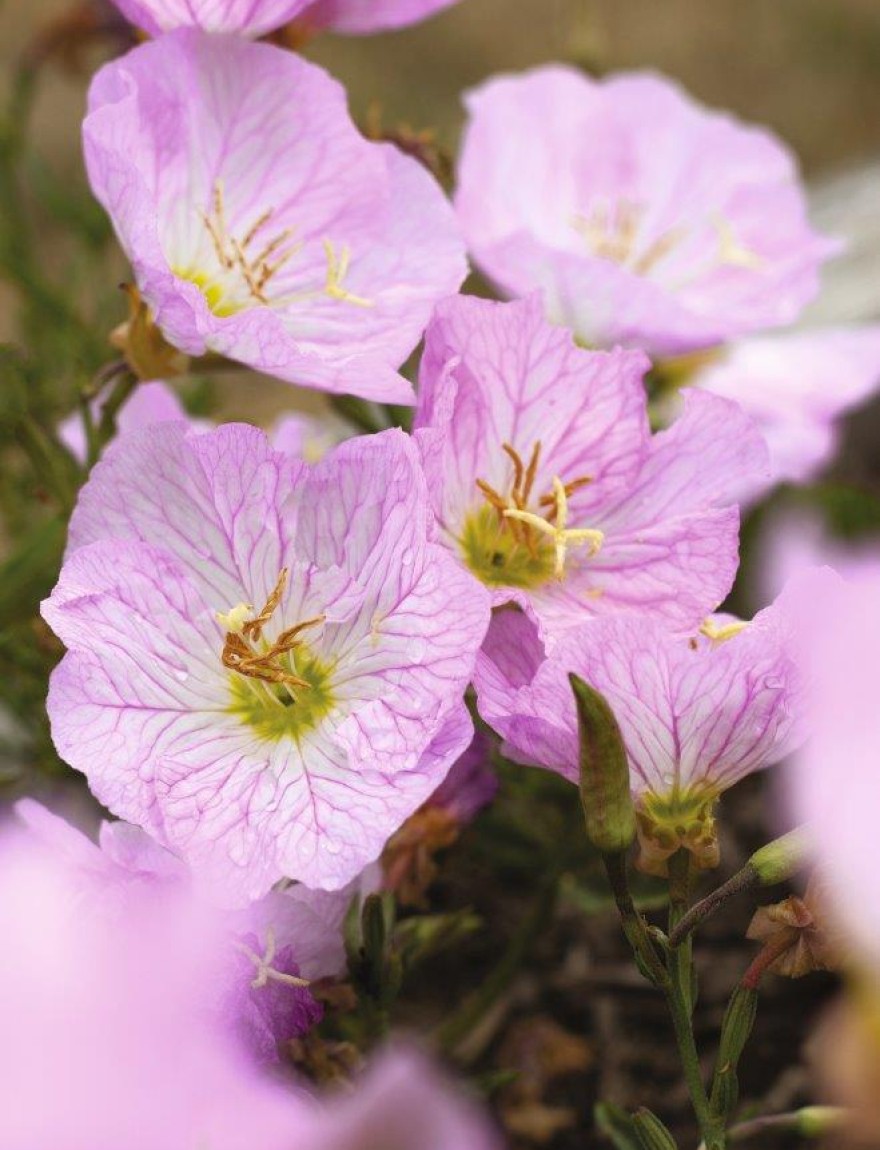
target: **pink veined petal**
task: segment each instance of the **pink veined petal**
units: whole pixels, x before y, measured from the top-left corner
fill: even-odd
[[[69,549],[107,538],[140,540],[174,557],[214,610],[225,611],[244,600],[261,606],[278,580],[293,528],[280,504],[303,471],[301,463],[271,448],[263,432],[245,425],[230,424],[200,435],[182,424],[166,424],[151,426],[111,444],[81,492],[70,524]]]
[[[281,26],[300,14],[310,4],[309,0],[213,0],[113,0],[121,12],[134,24],[153,37],[179,27],[196,27],[212,33],[239,33],[254,37],[258,37]]]
[[[655,619],[620,616],[594,620],[562,637],[526,683],[511,667],[505,652],[523,626],[503,617],[494,620],[487,651],[479,659],[475,679],[481,715],[504,737],[506,751],[518,760],[552,769],[575,783],[579,776],[577,721],[568,675],[573,671],[604,695],[619,722],[629,757],[633,792],[664,795],[697,784],[719,793],[746,775],[782,759],[801,737],[800,720],[803,710],[803,683],[786,608],[776,604],[760,613],[744,631],[720,643],[671,632]]]

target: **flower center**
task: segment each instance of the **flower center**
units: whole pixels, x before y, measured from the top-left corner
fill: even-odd
[[[216,618],[227,629],[220,662],[230,671],[231,711],[263,738],[273,741],[286,737],[297,739],[316,727],[334,705],[331,678],[332,667],[315,656],[303,642],[302,633],[325,622],[322,616],[304,621],[284,630],[272,642],[264,637],[264,629],[278,609],[288,578],[288,571],[285,567],[262,609],[254,615],[252,605],[241,603]]]
[[[480,478],[475,482],[485,502],[466,518],[459,542],[467,565],[483,582],[493,586],[536,587],[554,578],[562,580],[570,548],[586,545],[591,556],[598,552],[604,539],[603,533],[595,528],[569,528],[569,497],[591,482],[591,477],[580,477],[566,484],[558,477],[554,477],[551,490],[534,501],[537,510],[531,510],[542,444],[536,442],[527,463],[511,444],[505,442],[501,447],[512,463],[512,475],[507,493],[501,493]]]
[[[646,206],[624,198],[614,201],[597,197],[587,213],[575,215],[571,225],[586,241],[593,255],[614,262],[640,276],[650,277],[673,252],[683,247],[693,236],[696,228],[681,223],[652,238],[647,235],[644,224],[647,213]],[[716,236],[716,247],[704,272],[718,266],[729,266],[755,270],[763,265],[762,257],[739,241],[729,221],[717,212],[708,221]]]
[[[294,303],[327,298],[361,307],[373,307],[372,301],[349,292],[344,285],[350,266],[351,252],[344,244],[337,253],[336,245],[328,239],[323,240],[326,269],[325,283],[313,289],[294,292],[275,291],[277,274],[303,249],[303,243],[293,239],[294,230],[288,227],[272,233],[268,231],[275,209],[266,209],[239,238],[232,233],[227,222],[222,182],[218,180],[214,185],[211,210],[200,215],[211,242],[213,260],[209,270],[199,267],[174,269],[176,275],[198,285],[215,315],[226,317],[256,305],[284,307]]]

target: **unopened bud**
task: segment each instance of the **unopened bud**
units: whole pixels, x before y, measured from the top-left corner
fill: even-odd
[[[808,1138],[819,1138],[843,1126],[848,1116],[847,1112],[844,1108],[829,1106],[808,1106],[797,1112],[798,1123],[796,1132]]]
[[[804,866],[808,856],[808,835],[806,829],[802,827],[794,830],[761,848],[752,855],[747,865],[753,868],[761,885],[768,886],[775,885],[786,881],[792,877]]]
[[[656,1115],[646,1108],[640,1108],[633,1116],[632,1123],[643,1150],[676,1150],[676,1144],[672,1136],[665,1126]]]
[[[594,847],[603,854],[626,852],[635,839],[637,828],[634,806],[631,795],[629,766],[620,728],[610,707],[602,695],[572,673],[569,677],[574,693],[578,718],[580,757],[580,795],[585,818],[587,837]]]
[[[758,994],[756,989],[740,985],[731,998],[724,1016],[716,1070],[712,1087],[711,1103],[714,1111],[726,1117],[732,1113],[738,1101],[738,1089],[737,1070],[739,1062],[754,1025],[757,1010]]]

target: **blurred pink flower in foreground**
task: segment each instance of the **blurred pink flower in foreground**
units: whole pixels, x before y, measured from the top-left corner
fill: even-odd
[[[454,213],[437,184],[421,165],[392,146],[365,141],[350,119],[343,88],[320,69],[292,53],[272,46],[183,29],[142,45],[101,69],[93,80],[83,130],[86,162],[92,189],[110,215],[142,296],[167,342],[190,356],[216,353],[296,384],[394,402],[412,402],[412,388],[397,370],[418,342],[436,301],[457,290],[467,270]]]
[[[226,902],[244,902],[262,895],[284,876],[326,889],[341,889],[378,856],[389,836],[431,795],[472,739],[472,725],[463,697],[488,620],[488,595],[435,543],[426,487],[413,442],[400,431],[353,439],[310,468],[271,448],[262,432],[241,424],[199,434],[178,423],[162,423],[122,437],[111,445],[83,488],[70,527],[70,552],[43,614],[70,651],[52,675],[48,706],[58,753],[87,777],[96,796],[115,814],[140,825],[184,858],[196,876]]]
[[[783,758],[800,737],[801,685],[788,612],[777,602],[747,623],[725,616],[710,617],[694,635],[671,634],[661,621],[633,616],[596,619],[565,635],[546,658],[533,627],[522,613],[507,611],[495,615],[478,661],[475,678],[480,714],[504,738],[504,753],[518,761],[548,768],[577,783],[579,777],[578,722],[568,674],[576,673],[606,698],[620,726],[629,759],[632,792],[637,804],[643,869],[662,873],[667,858],[684,846],[701,866],[715,866],[719,858],[714,815],[717,798],[740,779]]]
[[[671,81],[649,74],[620,74],[597,81],[571,69],[550,65],[525,74],[495,78],[467,96],[469,118],[461,158],[456,206],[472,256],[491,281],[513,296],[541,289],[549,317],[573,330],[587,344],[606,347],[618,343],[642,348],[653,355],[673,355],[715,345],[732,337],[791,322],[818,290],[818,266],[837,246],[810,230],[794,158],[770,132],[700,106]]]
[[[277,1062],[279,1044],[304,1034],[321,1018],[322,1010],[308,988],[299,982],[340,976],[344,971],[343,921],[351,900],[358,891],[369,891],[379,884],[377,868],[364,874],[356,883],[338,892],[313,891],[298,884],[273,892],[242,910],[212,913],[216,929],[214,942],[228,954],[221,981],[203,986],[202,997],[206,1010],[210,1009],[258,1063]],[[118,910],[147,895],[191,897],[198,910],[187,866],[136,826],[123,822],[102,822],[96,842],[33,800],[22,800],[14,807],[19,820],[59,864],[64,864],[81,892],[80,905],[90,913],[111,918]]]
[[[425,1150],[496,1150],[499,1145],[485,1117],[414,1051],[385,1051],[348,1094],[320,1099],[259,1074],[242,1051],[236,1017],[221,1017],[205,1008],[218,989],[236,978],[236,952],[229,946],[228,921],[194,899],[184,883],[133,875],[135,854],[149,870],[161,853],[140,832],[111,823],[106,836],[123,847],[124,862],[99,848],[31,802],[24,810],[29,826],[0,825],[0,1019],[0,1062],[3,1068],[0,1144],[7,1150],[240,1150],[410,1150],[416,1143]]]
[[[194,1150],[207,1145],[213,1150],[291,1150],[302,1122],[300,1104],[250,1067],[236,1040],[203,1011],[205,988],[225,979],[230,950],[220,945],[222,928],[213,915],[177,887],[134,887],[109,918],[92,907],[89,878],[62,857],[51,853],[28,832],[8,825],[0,833],[0,1017],[0,1061],[3,1067],[0,1144],[9,1150],[141,1150]]]
[[[515,602],[532,615],[545,635],[556,636],[592,615],[637,610],[661,616],[677,626],[694,627],[727,596],[738,565],[738,512],[732,494],[748,479],[767,475],[767,449],[751,420],[735,404],[703,392],[687,392],[683,414],[669,430],[651,435],[642,380],[648,361],[637,351],[591,352],[576,347],[569,333],[546,322],[538,297],[502,304],[461,296],[440,303],[427,332],[414,433],[423,461],[441,540],[472,575],[491,589],[494,606]]]
[[[181,27],[196,27],[212,33],[241,33],[254,37],[270,32],[295,19],[302,19],[307,26],[354,34],[372,33],[416,23],[453,4],[459,0],[249,0],[113,0],[123,15],[135,25],[153,36]]]
[[[880,885],[876,879],[880,858],[876,823],[880,806],[880,771],[877,766],[880,738],[880,551],[845,565],[840,581],[827,581],[819,597],[808,584],[798,601],[803,652],[809,674],[812,736],[799,755],[791,775],[791,803],[796,817],[809,823],[818,862],[831,895],[827,906],[880,982]]]

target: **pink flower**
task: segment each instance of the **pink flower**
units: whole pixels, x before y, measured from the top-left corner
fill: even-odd
[[[650,74],[621,74],[597,81],[571,69],[551,65],[522,75],[497,77],[466,97],[469,121],[461,157],[456,205],[473,258],[494,283],[513,296],[541,288],[549,317],[572,328],[580,339],[594,346],[628,345],[666,356],[709,346],[734,336],[792,321],[817,291],[817,268],[834,247],[810,229],[794,160],[784,145],[769,133],[698,105],[672,82]]]
[[[771,451],[772,482],[807,483],[832,461],[839,445],[838,418],[867,399],[880,388],[880,327],[822,329],[753,338],[736,343],[691,379],[691,384],[738,402],[756,421]],[[755,489],[744,485],[742,496],[755,497],[766,491],[767,483],[759,483]]]
[[[803,652],[809,671],[812,734],[799,755],[790,776],[792,813],[809,824],[817,859],[830,897],[826,902],[865,965],[880,973],[880,889],[876,877],[880,862],[876,824],[880,790],[877,757],[880,744],[880,711],[876,702],[880,674],[880,551],[851,561],[843,567],[843,580],[825,583],[820,595],[808,584],[798,603]]]
[[[202,434],[166,422],[123,437],[110,447],[82,492],[70,526],[71,551],[43,614],[70,651],[52,676],[48,706],[58,753],[87,776],[95,795],[116,815],[142,826],[185,859],[197,876],[230,903],[257,898],[285,875],[315,887],[340,889],[378,855],[390,834],[427,799],[471,740],[472,726],[462,699],[488,619],[488,596],[434,542],[426,489],[412,442],[399,431],[351,440],[311,469],[270,447],[263,433],[241,424]]]
[[[575,347],[570,334],[545,322],[538,298],[503,305],[460,296],[440,304],[428,331],[421,370],[415,437],[421,451],[442,541],[472,575],[491,589],[495,606],[515,601],[538,621],[543,634],[558,634],[591,616],[639,609],[685,627],[695,625],[727,595],[737,567],[738,515],[730,494],[750,478],[767,472],[766,448],[754,426],[735,404],[701,392],[687,393],[683,416],[667,431],[651,436],[642,379],[648,361],[638,351],[588,352]]]
[[[0,998],[0,1063],[3,1067],[3,1104],[0,1108],[0,1145],[11,1150],[154,1150],[158,1147],[212,1146],[212,1150],[289,1150],[290,1145],[305,1146],[297,1132],[309,1130],[306,1103],[256,1074],[233,1037],[203,1011],[205,988],[225,980],[230,951],[221,943],[222,927],[214,916],[180,889],[132,887],[127,901],[111,916],[94,912],[88,877],[23,830],[8,825],[0,831]]]
[[[295,19],[302,19],[308,26],[355,34],[375,32],[415,23],[457,2],[457,0],[253,0],[249,4],[238,0],[113,0],[126,18],[152,36],[181,27],[195,27],[213,33],[241,33],[256,38]]]
[[[279,1044],[306,1033],[322,1017],[322,1010],[306,984],[312,980],[339,976],[344,972],[343,920],[357,888],[368,891],[378,886],[379,872],[365,874],[355,884],[336,892],[313,891],[298,884],[273,892],[242,910],[218,913],[196,901],[187,866],[140,828],[124,822],[103,822],[96,842],[33,800],[21,800],[15,807],[16,816],[40,845],[67,869],[79,890],[79,910],[110,921],[139,901],[191,898],[198,914],[210,914],[216,928],[214,942],[228,954],[222,978],[202,988],[202,1004],[258,1063],[277,1062]]]
[[[578,727],[569,674],[574,672],[605,696],[620,726],[630,763],[632,792],[637,804],[644,869],[661,871],[668,856],[685,846],[704,867],[718,863],[713,811],[719,795],[745,776],[781,759],[797,739],[802,685],[795,654],[790,618],[780,603],[763,610],[748,625],[729,616],[713,616],[691,635],[670,633],[659,620],[622,616],[595,620],[564,636],[546,658],[535,630],[526,617],[510,610],[495,615],[474,675],[480,713],[504,739],[504,753],[518,761],[551,769],[575,783],[579,777]]]
[[[412,402],[411,387],[396,371],[420,339],[434,302],[458,288],[467,269],[453,213],[439,188],[422,166],[390,146],[366,142],[349,118],[343,88],[315,66],[280,48],[183,29],[141,46],[100,70],[92,84],[84,130],[85,157],[93,191],[110,215],[142,295],[167,342],[192,357],[214,352],[288,381],[333,392],[348,391],[376,400]]]

